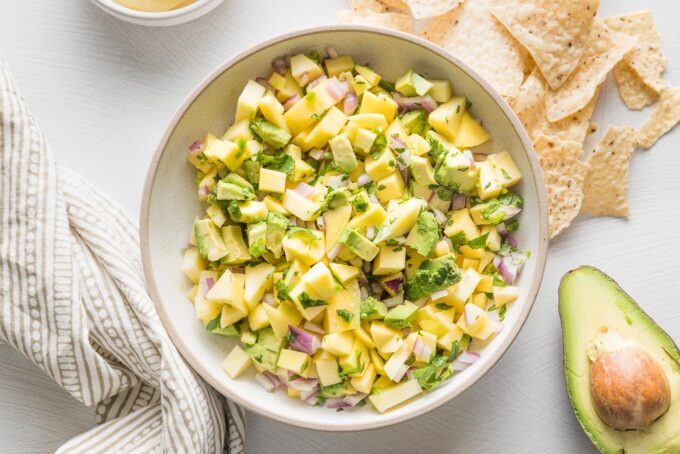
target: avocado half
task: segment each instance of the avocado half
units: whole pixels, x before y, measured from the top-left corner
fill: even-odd
[[[621,454],[680,453],[680,352],[671,337],[657,325],[615,281],[594,267],[583,266],[566,274],[562,279],[559,290],[559,310],[563,334],[564,350],[564,365],[567,388],[577,419],[593,443],[602,453]],[[636,340],[659,364],[667,376],[670,387],[670,405],[665,413],[643,430],[616,430],[605,423],[598,414],[591,393],[590,374],[591,362],[588,355],[594,340],[601,332],[613,329],[625,338]]]

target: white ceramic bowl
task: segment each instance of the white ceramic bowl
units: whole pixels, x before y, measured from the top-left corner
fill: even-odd
[[[425,41],[402,33],[362,26],[327,26],[292,33],[267,41],[229,60],[210,74],[189,96],[179,109],[161,142],[149,170],[141,214],[141,233],[144,267],[149,289],[169,335],[188,363],[219,392],[250,410],[286,423],[308,428],[333,431],[352,431],[382,427],[404,421],[429,411],[454,398],[482,377],[499,359],[513,341],[527,318],[539,288],[545,264],[548,236],[547,205],[541,172],[531,149],[531,144],[520,123],[500,96],[472,70],[441,49]],[[434,391],[384,414],[377,413],[370,405],[342,412],[310,406],[297,399],[290,399],[282,392],[267,394],[252,377],[252,372],[236,380],[229,379],[221,369],[221,363],[235,341],[209,334],[195,317],[193,307],[184,295],[191,285],[181,271],[182,256],[194,217],[204,215],[204,208],[197,200],[194,178],[196,172],[185,160],[187,146],[209,132],[220,133],[232,122],[237,98],[247,79],[270,73],[270,61],[277,56],[323,48],[331,43],[342,54],[351,54],[357,63],[369,62],[388,80],[393,80],[407,69],[413,68],[425,76],[451,79],[455,93],[466,95],[473,103],[471,109],[496,140],[496,146],[509,150],[525,178],[516,188],[526,200],[517,237],[521,247],[533,252],[518,281],[520,296],[507,311],[504,330],[486,345],[477,344],[482,359]]]
[[[92,0],[94,4],[109,14],[121,20],[139,25],[152,26],[169,26],[176,25],[188,22],[198,18],[208,13],[221,4],[224,0],[198,0],[194,3],[182,8],[165,12],[146,12],[134,10],[123,6],[113,0]]]

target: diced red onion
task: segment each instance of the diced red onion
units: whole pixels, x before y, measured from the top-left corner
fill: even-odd
[[[461,353],[458,358],[454,361],[453,366],[455,371],[464,371],[472,365],[478,360],[480,356],[478,352],[472,352],[466,351]]]
[[[427,344],[418,338],[417,337],[413,345],[413,352],[417,358],[422,358],[429,359],[433,352],[432,348]]]
[[[403,281],[402,279],[394,279],[389,281],[385,281],[383,284],[393,292],[396,293],[398,290]]]
[[[303,323],[303,328],[307,330],[318,334],[325,335],[326,331],[315,323],[309,321],[305,321],[304,325]]]
[[[334,59],[338,57],[338,53],[336,49],[331,45],[327,46],[324,49],[329,58]]]
[[[341,246],[342,245],[338,244],[329,249],[326,254],[328,258],[328,259],[333,260],[335,259],[341,250]]]
[[[366,230],[366,238],[370,240],[372,240],[375,236],[375,227],[373,226],[368,226]]]
[[[406,113],[421,108],[428,112],[431,112],[437,108],[437,103],[430,95],[411,97],[405,97],[397,92],[393,92],[392,95],[398,106],[400,114]]]
[[[400,293],[395,296],[391,298],[385,299],[382,302],[389,308],[396,306],[403,303],[403,297],[404,297],[403,293]]]
[[[309,405],[312,406],[318,405],[317,404],[319,401],[319,397],[315,395],[303,401]]]
[[[202,195],[206,196],[210,194],[210,187],[209,189],[208,185],[203,185],[200,189],[200,195]]]
[[[318,388],[313,390],[309,391],[300,392],[300,399],[306,401],[319,395],[320,394],[320,390]]]
[[[358,105],[358,97],[355,93],[349,92],[346,96],[343,102],[343,113],[346,115],[350,115],[354,113]]]
[[[308,72],[306,71],[305,71],[298,77],[299,81],[299,85],[304,87],[305,86],[309,83],[310,83],[310,77]]]
[[[376,196],[374,194],[370,194],[369,197],[370,204],[371,203],[377,204],[379,205],[380,203]]]
[[[257,77],[256,80],[257,83],[261,85],[266,89],[272,92],[273,94],[275,91],[275,90],[269,83],[266,78],[261,77]]]
[[[447,217],[441,210],[434,208],[436,209],[433,209],[434,214],[437,221],[440,225],[441,226],[447,223]]]
[[[390,135],[389,140],[390,138],[390,148],[395,149],[402,149],[406,148],[406,144],[395,135]]]
[[[289,325],[289,333],[294,333],[294,339],[289,345],[291,349],[313,355],[320,348],[321,344],[319,338],[296,327]]]
[[[415,367],[412,367],[407,370],[406,375],[407,379],[411,380],[412,379],[414,378],[414,373],[416,369]]]
[[[466,203],[466,199],[465,194],[461,193],[455,193],[452,198],[451,207],[452,210],[455,210],[465,208]]]
[[[351,406],[342,399],[343,398],[334,397],[326,399],[325,406],[326,408],[335,409],[348,407]]]
[[[502,222],[496,225],[496,229],[499,234],[500,235],[504,237],[509,233],[507,230],[507,228],[504,222]]]
[[[322,217],[324,216],[319,216],[316,220],[316,224],[319,230],[325,230],[326,227],[324,218]]]
[[[321,160],[324,156],[325,152],[323,149],[315,148],[308,152],[308,156],[313,159],[317,161]]]
[[[285,101],[283,105],[285,110],[289,110],[291,107],[301,99],[299,95],[295,94],[294,94]]]
[[[510,205],[506,205],[499,208],[504,211],[504,215],[503,219],[504,221],[512,218],[519,214],[522,210],[521,208]]]
[[[213,277],[210,277],[206,278],[205,282],[207,289],[208,290],[209,290],[214,286],[215,282],[214,278]]]
[[[406,150],[398,154],[406,166],[409,166],[410,164],[410,151],[408,150]]]
[[[366,173],[364,173],[360,175],[357,180],[357,184],[360,186],[363,186],[370,183],[372,180],[372,178]]]
[[[430,299],[433,301],[436,301],[445,297],[448,295],[448,291],[446,290],[441,290],[435,292],[430,295]]]
[[[368,290],[365,286],[361,286],[360,289],[360,297],[362,301],[369,297],[369,292]]]
[[[325,80],[327,80],[327,76],[325,75],[321,75],[316,79],[310,82],[309,83],[307,86],[307,91],[311,90]]]
[[[313,390],[318,389],[318,379],[308,379],[300,378],[298,379],[288,381],[287,386],[290,388],[297,390],[301,392],[309,392]]]
[[[518,266],[511,263],[510,264],[510,260],[506,260],[504,257],[500,262],[498,266],[498,270],[503,280],[506,284],[511,285],[515,282],[517,276],[518,270]]]
[[[189,152],[193,155],[197,155],[199,150],[200,150],[203,145],[203,141],[199,140],[195,140],[188,148]]]
[[[401,178],[404,184],[408,185],[409,180],[409,176],[408,169],[405,167],[399,162],[397,162],[397,164]]]
[[[302,197],[309,198],[315,194],[316,193],[316,189],[306,183],[302,182],[300,182],[294,190],[297,194],[301,195]]]
[[[271,66],[274,71],[281,75],[284,75],[288,66],[288,64],[286,56],[281,56],[274,58],[271,63]]]
[[[509,234],[507,234],[505,238],[506,238],[507,243],[513,248],[517,248],[518,247],[518,243],[516,239]]]
[[[360,403],[367,395],[368,394],[361,393],[357,393],[355,394],[347,395],[342,398],[342,400],[350,406],[353,407]]]
[[[496,255],[493,260],[492,262],[494,266],[494,267],[498,268],[500,264],[501,260],[502,262],[503,257],[499,255]]]
[[[336,102],[339,101],[347,95],[349,88],[347,84],[339,81],[336,77],[331,77],[333,78],[328,79],[329,82],[326,89],[328,93]]]
[[[265,373],[259,373],[255,374],[255,380],[268,392],[273,392],[276,388],[276,387],[272,381],[263,374]]]

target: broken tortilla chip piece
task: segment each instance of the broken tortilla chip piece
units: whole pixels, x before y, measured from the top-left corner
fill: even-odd
[[[583,179],[571,178],[554,171],[544,172],[544,180],[546,188],[548,202],[549,226],[549,232],[550,238],[554,238],[570,225],[573,220],[577,217],[581,209],[583,197]]]
[[[597,98],[597,93],[583,109],[557,122],[551,123],[547,120],[545,103],[546,95],[546,86],[542,76],[536,68],[527,78],[520,88],[518,96],[511,102],[511,106],[527,131],[532,141],[543,135],[554,136],[567,141],[583,142],[586,136]]]
[[[634,129],[629,127],[609,127],[598,143],[593,153],[587,160],[590,166],[583,188],[584,196],[582,207],[582,212],[595,215],[625,217],[629,216],[629,210],[627,198],[630,161],[635,149],[636,133]]]
[[[423,32],[423,37],[439,45],[474,69],[502,95],[508,97],[516,96],[524,77],[524,68],[528,55],[526,51],[512,36],[490,13],[491,0],[481,0],[473,2],[466,2],[450,12],[434,18]]]
[[[651,11],[648,10],[625,15],[606,18],[604,22],[610,30],[621,33],[634,38],[637,42],[624,57],[623,62],[628,65],[644,84],[658,94],[666,85],[661,76],[665,69],[668,61],[661,51],[659,34],[655,26]]]
[[[646,123],[642,125],[637,134],[637,145],[645,149],[649,149],[661,137],[673,128],[680,120],[680,88],[666,88],[661,92],[658,103]]]
[[[619,94],[625,105],[632,110],[639,110],[654,103],[658,98],[658,93],[646,86],[638,76],[625,61],[621,61],[614,68],[614,77],[617,84]]]
[[[585,178],[590,166],[578,159],[583,152],[581,143],[573,141],[563,141],[558,138],[544,135],[538,138],[534,146],[541,167],[548,196],[549,216],[549,226],[550,238],[554,237],[564,230],[580,212],[583,195],[582,191]]]
[[[547,116],[549,121],[555,122],[575,113],[582,109],[591,101],[600,85],[605,79],[610,70],[621,60],[626,52],[634,45],[635,41],[627,36],[610,31],[601,21],[595,20],[586,41],[586,49],[581,58],[578,69],[572,73],[568,80],[557,90],[550,91],[547,96]]]
[[[403,11],[408,11],[408,5],[403,1],[405,0],[377,0],[381,3],[391,9]],[[386,11],[381,11],[384,12],[388,12]]]
[[[413,33],[413,18],[406,14],[391,12],[382,13],[367,9],[359,9],[357,10],[346,10],[338,12],[338,18],[341,23],[352,24],[362,24],[394,29],[409,33]]]
[[[450,11],[460,4],[464,0],[404,0],[415,19],[419,19],[437,16],[446,13]]]
[[[577,66],[585,49],[586,41],[599,5],[599,0],[575,0],[565,1],[543,0],[502,0],[492,8],[492,13],[529,52],[551,88],[556,90],[564,83]]]

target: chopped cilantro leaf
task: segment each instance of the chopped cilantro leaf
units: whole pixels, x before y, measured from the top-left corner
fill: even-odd
[[[299,295],[298,299],[302,307],[305,309],[312,307],[315,307],[327,305],[328,303],[322,300],[312,299],[307,292],[303,292]]]
[[[339,309],[337,310],[336,311],[337,315],[341,317],[346,323],[350,323],[353,318],[354,314],[352,314],[349,310],[345,309]]]

